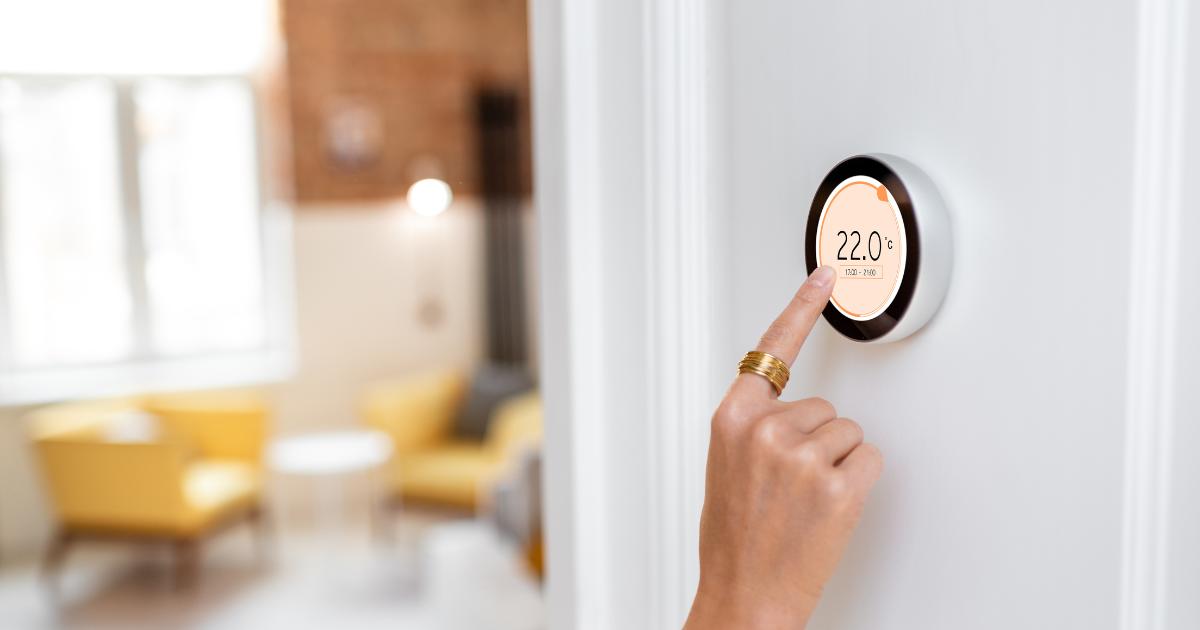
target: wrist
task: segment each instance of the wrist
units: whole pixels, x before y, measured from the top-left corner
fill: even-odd
[[[684,627],[685,630],[724,630],[730,628],[750,630],[801,630],[805,628],[817,602],[816,596],[794,594],[785,598],[780,598],[757,589],[748,589],[730,583],[712,584],[702,578]]]

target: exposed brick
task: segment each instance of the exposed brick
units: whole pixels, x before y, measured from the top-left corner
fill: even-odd
[[[285,0],[283,21],[287,43],[288,79],[295,191],[299,202],[378,199],[402,196],[411,183],[413,163],[424,156],[435,156],[457,195],[472,197],[479,192],[474,94],[483,86],[515,89],[521,102],[521,170],[526,194],[530,189],[529,77],[526,3],[522,0]],[[331,156],[328,127],[330,114],[347,102],[374,112],[381,126],[382,140],[377,159],[363,164],[341,165]]]

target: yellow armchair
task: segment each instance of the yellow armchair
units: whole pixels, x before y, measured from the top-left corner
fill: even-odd
[[[89,536],[167,539],[177,544],[181,579],[193,570],[200,540],[222,526],[243,518],[256,520],[260,517],[261,475],[259,466],[268,415],[266,405],[253,394],[208,393],[153,396],[51,406],[32,412],[31,436],[39,457],[49,495],[59,521],[59,533],[47,553],[46,569],[58,569],[72,541]]]
[[[500,475],[517,448],[539,444],[541,436],[541,405],[536,393],[520,395],[506,401],[493,414],[485,441],[472,441],[456,437],[453,432],[454,417],[461,407],[467,388],[467,377],[462,371],[444,370],[402,380],[376,384],[368,389],[363,400],[363,416],[367,424],[390,435],[395,447],[390,480],[392,492],[403,499],[469,509],[479,508],[490,486]]]
[[[395,455],[402,456],[444,444],[451,433],[455,414],[460,407],[466,393],[467,381],[465,374],[456,370],[443,370],[397,381],[378,383],[368,388],[363,401],[363,414],[367,424],[390,435],[393,441]]]

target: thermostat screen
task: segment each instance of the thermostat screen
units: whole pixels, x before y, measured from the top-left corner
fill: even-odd
[[[828,265],[836,269],[837,279],[831,302],[843,315],[858,321],[873,319],[890,305],[898,292],[904,273],[906,258],[905,228],[897,202],[881,182],[869,176],[853,176],[840,182],[825,201],[818,223],[816,242],[817,265]]]

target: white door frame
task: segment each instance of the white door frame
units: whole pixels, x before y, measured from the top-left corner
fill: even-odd
[[[542,374],[547,419],[545,476],[549,628],[677,628],[686,612],[697,573],[697,533],[709,415],[736,362],[719,341],[729,329],[721,296],[731,280],[722,273],[727,253],[720,240],[730,199],[723,187],[725,132],[721,79],[726,75],[720,26],[727,6],[718,0],[532,0],[531,17],[534,81],[536,188],[541,269]],[[1188,602],[1200,584],[1193,560],[1200,560],[1200,542],[1170,536],[1174,519],[1192,514],[1200,523],[1200,495],[1189,487],[1171,486],[1172,477],[1195,486],[1200,463],[1173,461],[1175,426],[1198,415],[1183,404],[1200,371],[1200,352],[1176,352],[1179,341],[1200,339],[1181,326],[1179,305],[1200,305],[1200,285],[1179,270],[1184,190],[1184,93],[1200,88],[1186,81],[1187,0],[1140,0],[1138,126],[1131,262],[1175,265],[1162,275],[1135,273],[1129,321],[1129,364],[1120,628],[1129,630],[1195,627],[1200,609]]]
[[[1198,626],[1200,615],[1195,595],[1200,586],[1200,547],[1195,531],[1183,538],[1174,523],[1200,510],[1200,495],[1195,491],[1200,478],[1194,450],[1174,442],[1187,420],[1196,421],[1200,416],[1183,404],[1177,386],[1200,385],[1200,348],[1178,353],[1177,347],[1190,331],[1183,327],[1182,308],[1200,298],[1200,284],[1186,271],[1197,269],[1194,256],[1181,257],[1184,194],[1195,185],[1185,187],[1186,96],[1189,86],[1186,71],[1188,34],[1198,32],[1189,20],[1186,0],[1142,0],[1138,2],[1138,51],[1133,194],[1131,202],[1131,276],[1127,352],[1126,423],[1120,629],[1125,630],[1160,630]],[[1175,466],[1173,454],[1183,449],[1186,460]],[[1187,485],[1174,488],[1173,478]],[[1191,374],[1190,384],[1178,378]],[[1200,87],[1193,78],[1192,91]]]
[[[711,0],[671,0],[643,4],[635,0],[534,0],[531,5],[533,43],[536,182],[542,268],[542,369],[547,419],[546,491],[549,628],[678,627],[687,611],[697,570],[697,531],[710,412],[731,372],[715,368],[713,337],[723,315],[712,293],[722,280],[712,236],[721,223],[713,201],[722,196],[714,164],[722,138],[714,132],[714,104],[721,103],[712,64],[720,40],[712,34]]]

